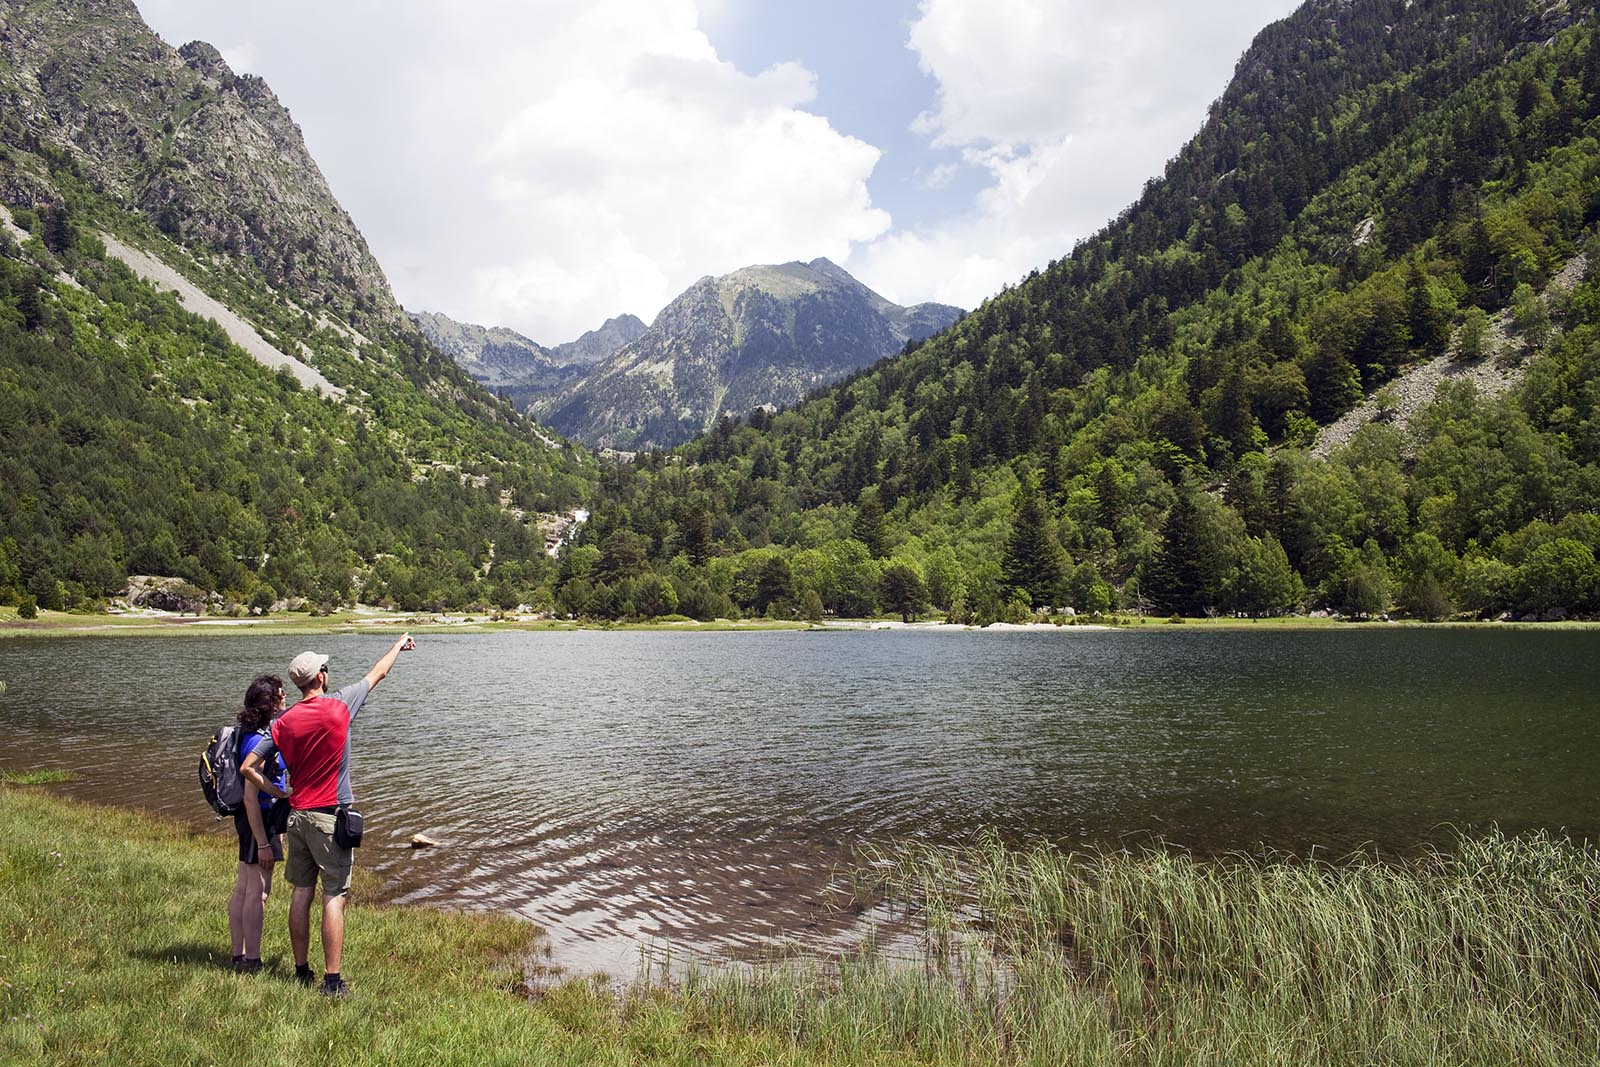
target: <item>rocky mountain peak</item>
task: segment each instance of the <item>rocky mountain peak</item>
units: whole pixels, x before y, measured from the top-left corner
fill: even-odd
[[[903,309],[875,293],[830,260],[747,266],[719,277],[702,277],[663,309],[649,329],[586,376],[551,399],[536,402],[532,411],[557,430],[598,446],[626,449],[673,446],[714,425],[724,413],[741,416],[756,408],[795,403],[807,393],[898,351],[908,339],[920,339],[958,319],[962,311],[934,304]]]
[[[9,112],[18,126],[70,158],[93,186],[128,208],[143,212],[175,240],[250,260],[272,286],[308,305],[324,305],[334,311],[399,323],[402,317],[383,273],[354,224],[335,199],[291,116],[260,77],[235,75],[214,46],[198,40],[173,50],[143,23],[134,5],[126,0],[43,0],[4,7],[5,29],[0,36],[0,126]],[[11,160],[0,160],[0,187],[38,199],[49,195]]]
[[[183,45],[177,52],[187,66],[209,82],[214,89],[234,78],[232,71],[218,50],[207,42],[196,40]]]
[[[603,361],[645,333],[647,326],[633,314],[622,314],[608,319],[597,329],[586,332],[576,340],[556,346],[551,352],[558,363],[592,365]]]

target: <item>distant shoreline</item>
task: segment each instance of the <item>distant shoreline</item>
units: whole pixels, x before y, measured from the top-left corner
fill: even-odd
[[[1060,622],[996,623],[981,627],[932,619],[908,623],[900,619],[829,619],[815,622],[759,619],[700,622],[692,620],[605,623],[547,618],[495,618],[482,614],[407,613],[358,610],[317,617],[295,613],[258,617],[199,616],[157,612],[94,615],[44,611],[34,620],[18,620],[13,610],[0,609],[0,639],[216,634],[323,635],[371,632],[462,633],[596,631],[649,632],[820,632],[905,631],[938,633],[1170,631],[1186,629],[1210,631],[1290,631],[1413,630],[1417,629],[1563,631],[1600,629],[1600,619],[1530,623],[1511,621],[1459,620],[1432,622],[1405,619],[1357,621],[1322,617],[1291,616],[1266,618],[1190,618],[1175,622],[1167,618],[1119,616],[1089,622],[1081,617]]]

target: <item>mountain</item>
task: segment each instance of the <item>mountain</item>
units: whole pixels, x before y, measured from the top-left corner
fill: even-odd
[[[604,361],[645,333],[647,328],[641,320],[630,314],[623,314],[609,319],[597,329],[586,332],[576,340],[555,346],[551,351],[556,361],[563,365],[593,365]]]
[[[581,376],[584,367],[558,361],[550,350],[514,331],[503,327],[488,327],[458,322],[441,313],[411,313],[411,319],[434,346],[450,357],[475,380],[519,409],[525,408],[533,399],[553,392]]]
[[[0,5],[0,486],[0,605],[92,608],[121,593],[134,573],[180,578],[193,587],[190,599],[243,610],[298,598],[330,606],[356,597],[406,607],[502,605],[547,599],[553,565],[545,553],[546,534],[585,498],[596,474],[589,458],[544,432],[434,348],[401,311],[364,239],[328,187],[291,117],[261,78],[233,75],[214,48],[198,41],[173,50],[146,26],[127,0],[44,0]]]
[[[441,351],[450,356],[473,378],[521,410],[583,377],[590,366],[603,361],[645,332],[645,325],[634,316],[625,314],[608,319],[599,329],[586,332],[576,340],[548,349],[508,328],[463,324],[442,314],[422,312],[409,316],[426,338]]]
[[[0,17],[0,135],[8,145],[65,154],[88,183],[121,205],[147,215],[173,240],[202,244],[250,261],[271,286],[291,289],[311,302],[393,318],[399,313],[384,275],[355,226],[334,198],[291,117],[261,77],[234,75],[215,48],[195,41],[174,52],[145,26],[129,0],[85,0],[79,3],[6,4]],[[16,203],[42,191],[24,173],[8,166],[0,193]]]
[[[827,259],[748,267],[718,278],[704,277],[668,305],[645,332],[558,396],[537,402],[532,410],[553,429],[593,445],[623,449],[670,448],[713,426],[724,415],[739,415],[759,407],[792,405],[810,391],[895,352],[958,320],[960,309],[930,303],[902,309],[872,291]]]
[[[1352,616],[1553,618],[1600,614],[1600,215],[1600,39],[1593,4],[1544,0],[1313,0],[1258,34],[1200,130],[1109,225],[916,348],[857,372],[788,410],[721,422],[668,459],[643,454],[604,479],[576,552],[594,553],[594,569],[569,568],[555,595],[567,611],[607,616],[646,610],[667,582],[679,612],[805,615],[935,611],[964,620],[1027,619],[1038,608],[1175,615],[1320,611]]]

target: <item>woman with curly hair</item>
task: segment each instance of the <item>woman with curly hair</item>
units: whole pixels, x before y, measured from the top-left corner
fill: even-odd
[[[243,801],[234,817],[239,847],[236,883],[228,905],[233,967],[243,973],[256,973],[263,967],[260,956],[265,904],[270,891],[274,863],[283,857],[281,836],[283,819],[287,814],[284,766],[276,758],[270,767],[264,767],[263,785],[246,776]],[[252,681],[245,695],[244,705],[238,715],[241,763],[269,734],[270,723],[284,709],[284,686],[280,677],[265,674]]]

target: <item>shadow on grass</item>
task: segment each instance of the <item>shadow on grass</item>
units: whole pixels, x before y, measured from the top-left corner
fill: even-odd
[[[231,957],[227,952],[218,950],[214,945],[195,943],[172,944],[158,949],[141,949],[128,952],[130,958],[153,963],[230,971],[234,968]],[[281,953],[263,957],[264,966],[261,974],[270,976],[284,974],[291,971]],[[280,966],[286,969],[280,973]]]

